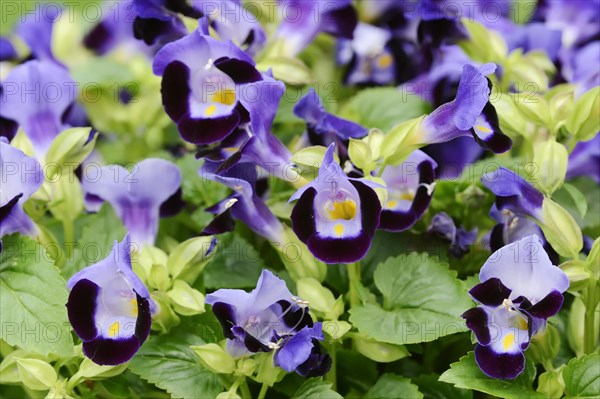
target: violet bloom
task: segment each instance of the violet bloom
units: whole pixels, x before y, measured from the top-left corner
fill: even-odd
[[[57,6],[51,7],[47,7],[37,6],[34,12],[26,14],[22,18],[21,22],[15,27],[15,32],[27,45],[30,51],[32,58],[44,61],[50,61],[62,66],[62,65],[54,56],[52,49],[52,35],[54,27],[54,23],[61,17],[62,9]]]
[[[581,176],[587,176],[600,184],[600,134],[597,134],[594,138],[586,142],[579,142],[575,147],[569,156],[569,159],[566,178],[571,179]]]
[[[208,20],[204,18],[199,21],[199,29],[181,39],[164,46],[155,57],[153,67],[154,73],[162,76],[162,100],[166,112],[177,125],[183,139],[195,144],[209,144],[223,140],[241,124],[249,122],[253,117],[253,111],[264,106],[263,101],[271,102],[271,98],[257,97],[256,86],[250,84],[262,82],[266,85],[277,86],[278,82],[271,82],[256,69],[253,61],[247,54],[230,42],[221,42],[208,35]]]
[[[379,228],[388,231],[403,231],[409,229],[421,218],[431,202],[434,186],[436,162],[420,150],[415,150],[402,164],[386,167],[381,177],[385,182],[388,193],[387,201],[382,206]]]
[[[363,258],[371,245],[371,241],[380,220],[381,206],[377,195],[374,190],[369,186],[374,184],[364,179],[349,179],[341,168],[334,160],[334,143],[328,147],[316,179],[300,189],[291,197],[290,201],[298,200],[291,213],[292,227],[299,239],[304,242],[315,257],[326,263],[346,263],[355,262]]]
[[[118,365],[131,359],[147,338],[150,331],[152,314],[156,313],[157,308],[146,287],[133,271],[131,263],[131,243],[128,234],[120,244],[116,241],[110,254],[107,258],[78,272],[68,281],[67,286],[71,291],[66,305],[70,322],[75,332],[83,340],[83,353],[98,365]]]
[[[158,224],[161,205],[171,197],[179,188],[181,184],[181,174],[179,168],[171,162],[160,159],[145,159],[134,166],[131,172],[121,166],[115,165],[100,167],[97,175],[84,174],[82,184],[85,192],[110,203],[130,234],[133,242],[139,245],[153,245],[158,231]]]
[[[186,0],[133,0],[135,15],[133,22],[133,30],[135,38],[143,41],[148,45],[152,45],[158,42],[165,43],[182,37],[187,34],[187,30],[179,14],[196,19],[202,18],[202,13],[198,10],[188,4]]]
[[[563,292],[569,288],[569,280],[561,269],[553,265],[543,248],[540,239],[535,235],[530,235],[493,253],[483,266],[479,276],[481,283],[472,288],[469,293],[480,304],[461,315],[466,321],[467,327],[473,331],[479,343],[475,348],[475,359],[483,372],[492,378],[511,379],[515,378],[524,370],[525,358],[523,353],[528,347],[534,335],[544,330],[548,318],[559,312],[563,302]]]
[[[328,372],[331,365],[331,357],[323,353],[319,341],[324,340],[321,323],[313,323],[309,313],[308,304],[290,293],[284,281],[265,269],[258,280],[256,288],[249,293],[236,289],[220,289],[206,296],[206,303],[212,306],[213,312],[221,324],[224,335],[227,339],[227,351],[236,358],[259,352],[269,352],[275,349],[274,364],[289,372],[295,371],[302,376],[321,376]]]
[[[490,63],[477,68],[469,64],[464,65],[455,99],[438,107],[422,121],[418,131],[412,139],[411,143],[418,145],[440,143],[446,142],[461,136],[472,136],[483,147],[497,153],[506,152],[512,146],[512,140],[500,130],[497,113],[489,101],[491,83],[486,75],[491,74],[496,69],[495,65]]]
[[[0,62],[7,61],[12,61],[18,59],[18,54],[15,48],[11,42],[6,38],[0,36]]]
[[[453,219],[449,215],[444,212],[440,212],[434,215],[428,228],[427,232],[435,235],[450,242],[450,253],[455,257],[460,259],[465,254],[469,251],[469,247],[474,243],[477,238],[478,231],[477,227],[469,231],[464,228],[464,226],[457,227]]]
[[[219,234],[233,229],[232,217],[243,222],[256,233],[273,242],[279,242],[284,233],[283,226],[256,192],[255,185],[257,179],[256,168],[253,164],[243,163],[238,164],[226,171],[217,172],[210,162],[205,161],[199,172],[202,178],[218,182],[232,189],[234,193],[206,210],[218,216],[204,231],[203,234]]]
[[[318,0],[278,0],[282,19],[276,34],[279,39],[283,41],[286,55],[292,57],[296,55],[309,45],[320,32],[325,32],[339,38],[352,39],[354,30],[358,22],[358,17],[351,0],[330,0],[326,1]]]
[[[36,233],[36,227],[24,210],[23,205],[41,186],[44,178],[40,164],[33,158],[26,155],[20,150],[8,144],[5,138],[0,138],[0,238],[7,234],[20,233],[26,235],[32,235]]]
[[[36,158],[43,159],[53,140],[61,131],[68,127],[63,119],[68,113],[76,98],[76,85],[66,69],[50,61],[32,60],[15,67],[1,84],[0,89],[0,116],[18,123],[32,143]]]
[[[310,88],[308,93],[300,99],[295,106],[293,111],[296,116],[303,119],[306,122],[308,139],[312,145],[319,145],[328,146],[332,143],[336,143],[344,159],[347,152],[347,143],[350,138],[362,138],[368,134],[368,130],[359,124],[338,117],[327,112],[320,98],[313,88]]]

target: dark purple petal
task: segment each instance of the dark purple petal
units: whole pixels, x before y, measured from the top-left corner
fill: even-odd
[[[98,338],[91,341],[83,342],[83,351],[85,355],[98,365],[118,365],[126,362],[130,360],[140,348],[140,341],[134,336],[128,337],[130,338],[117,340],[105,338]]]
[[[357,180],[350,180],[350,183],[355,187],[359,194],[361,206],[361,211],[362,217],[361,222],[362,226],[362,230],[368,237],[372,238],[380,222],[381,206],[376,192],[365,184]]]
[[[181,188],[179,188],[166,200],[161,204],[159,211],[161,217],[171,217],[176,215],[183,210],[186,204],[182,197],[183,193]]]
[[[484,305],[496,307],[501,305],[504,299],[508,299],[512,291],[501,283],[502,282],[497,278],[491,278],[486,281],[479,284],[472,288],[469,293],[475,300]]]
[[[477,345],[475,348],[475,359],[481,370],[490,377],[500,379],[513,379],[523,372],[525,365],[525,357],[522,352],[512,353],[495,353],[490,346]]]
[[[483,147],[495,153],[503,153],[509,150],[512,146],[512,140],[501,131],[499,124],[498,116],[496,110],[490,102],[487,102],[482,112],[481,117],[487,123],[489,132],[482,132],[475,127],[471,128],[471,132],[476,141]]]
[[[293,371],[302,364],[307,361],[311,354],[315,345],[319,345],[318,340],[324,340],[324,337],[321,323],[317,323],[311,328],[304,328],[294,335],[284,338],[274,356],[274,364],[289,372]]]
[[[240,122],[240,115],[235,109],[231,115],[211,119],[197,119],[186,116],[180,119],[177,125],[183,139],[194,144],[208,144],[217,142],[222,140],[236,129]]]
[[[317,340],[313,340],[313,347],[310,355],[306,361],[296,368],[295,372],[304,377],[319,377],[327,374],[330,370],[332,363],[332,359],[330,355],[326,353],[322,353],[322,349]]]
[[[82,279],[75,284],[70,292],[66,306],[67,307],[69,320],[75,332],[84,342],[93,340],[98,337],[99,332],[96,326],[96,322],[94,318],[100,287],[91,281],[86,279]]]
[[[491,342],[491,338],[490,333],[488,326],[488,316],[484,309],[480,307],[475,307],[463,313],[461,317],[465,319],[467,327],[472,330],[476,337],[479,343],[483,345],[487,345]]]
[[[439,179],[456,179],[461,175],[465,167],[479,159],[485,151],[480,146],[472,137],[465,136],[458,137],[448,142],[429,145],[421,149],[430,156],[437,162],[436,175]]]
[[[188,99],[191,93],[189,86],[190,70],[182,61],[173,61],[165,68],[161,85],[162,100],[166,113],[177,123],[184,115],[188,114],[189,110]]]
[[[336,37],[352,39],[354,31],[358,22],[358,17],[356,11],[351,4],[345,7],[336,9],[326,13],[321,17],[323,21],[323,31]]]
[[[227,74],[237,84],[242,84],[254,82],[262,80],[262,75],[253,65],[243,60],[233,58],[223,57],[214,62],[215,67]]]
[[[282,318],[285,324],[289,328],[291,328],[295,331],[299,331],[306,327],[313,327],[313,321],[309,313],[308,308],[298,306],[289,302],[289,301],[282,300],[277,302],[281,308],[281,311],[284,316]],[[297,309],[294,310],[287,310],[293,306]]]
[[[16,134],[19,128],[18,123],[10,119],[5,118],[0,116],[0,137],[5,137],[8,141],[12,141]],[[2,86],[0,84],[0,94],[2,90]]]
[[[291,213],[292,229],[297,236],[302,242],[306,243],[309,238],[316,233],[314,213],[314,199],[316,195],[316,190],[311,187],[304,192],[293,208]]]
[[[235,337],[237,339],[243,342],[245,347],[252,353],[263,352],[269,352],[271,349],[242,328],[238,326],[234,326],[231,330]]]
[[[136,291],[136,298],[138,306],[138,316],[136,321],[135,332],[135,336],[139,341],[141,346],[149,336],[152,322],[152,313],[150,308],[150,304],[149,300],[141,296]]]
[[[544,195],[522,178],[512,171],[503,167],[499,167],[495,172],[491,172],[485,175],[481,178],[482,184],[492,191],[496,196],[496,205],[499,210],[507,209],[520,216],[526,216],[537,217],[541,216],[541,209]]]
[[[505,226],[502,222],[494,226],[491,231],[489,241],[490,249],[493,253],[508,243],[504,243],[504,237],[503,237]]]
[[[564,299],[562,294],[558,290],[554,290],[545,297],[534,305],[526,309],[529,314],[533,317],[544,319],[547,319],[552,316],[558,313],[562,306]]]
[[[232,327],[236,325],[236,319],[235,312],[232,306],[228,304],[221,302],[217,302],[212,305],[213,312],[221,324],[223,331],[224,336],[229,339],[233,339],[236,337],[232,331]]]
[[[306,243],[312,254],[318,259],[326,263],[350,263],[355,262],[363,258],[366,254],[371,244],[371,237],[362,231],[358,236],[351,238],[338,239],[332,238],[323,238],[317,233],[310,236]]]
[[[214,235],[221,234],[232,231],[235,227],[235,222],[231,215],[231,209],[227,209],[219,214],[202,230],[202,235]]]

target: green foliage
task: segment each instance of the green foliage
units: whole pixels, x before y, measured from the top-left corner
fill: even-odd
[[[537,398],[546,398],[543,394],[533,390],[532,385],[536,375],[535,365],[531,361],[527,361],[525,369],[522,374],[513,380],[506,380],[496,379],[486,376],[480,369],[476,363],[473,352],[469,352],[466,356],[462,357],[459,362],[451,364],[451,368],[445,372],[440,377],[440,381],[452,384],[458,388],[471,389],[483,392],[492,395],[508,399]]]
[[[307,380],[298,390],[291,399],[340,399],[343,397],[331,389],[331,383],[326,382],[319,380],[321,379],[313,378]]]
[[[0,256],[0,321],[2,333],[1,338],[10,345],[15,345],[27,351],[46,355],[51,353],[63,356],[73,355],[73,340],[65,306],[68,295],[64,281],[45,250],[41,245],[27,237],[8,236],[3,238],[3,250]]]
[[[464,321],[460,318],[461,314],[473,305],[466,293],[464,283],[456,278],[456,273],[449,270],[446,264],[424,254],[413,253],[405,257],[398,257],[389,259],[378,266],[374,276],[375,284],[383,296],[383,307],[371,303],[350,309],[350,322],[362,332],[380,341],[396,344],[411,344],[432,341],[449,334],[465,331]]]
[[[423,395],[414,384],[412,384],[410,380],[393,374],[383,374],[372,388],[365,394],[364,399],[382,399],[386,398],[393,399],[397,398],[416,399],[422,399]]]
[[[600,356],[597,352],[577,358],[572,359],[563,370],[562,375],[565,385],[567,396],[569,398],[596,398],[600,397]]]

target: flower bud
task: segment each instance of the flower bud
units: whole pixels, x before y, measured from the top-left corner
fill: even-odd
[[[185,281],[179,280],[174,280],[173,287],[167,294],[171,300],[171,303],[174,311],[183,316],[190,316],[203,313],[205,312],[205,298],[203,294],[189,286]]]
[[[561,374],[561,370],[548,370],[539,376],[537,392],[540,392],[544,394],[549,398],[561,398],[563,395],[565,387]]]
[[[82,378],[87,379],[101,379],[113,377],[122,373],[127,367],[128,363],[121,364],[116,366],[99,365],[95,363],[89,358],[85,357],[79,367],[79,371],[77,372]]]
[[[137,254],[137,256],[132,256],[132,266],[137,275],[144,281],[147,282],[153,265],[155,264],[160,265],[166,265],[168,257],[164,251],[156,247],[149,245],[144,245]]]
[[[560,335],[557,329],[549,323],[543,332],[535,335],[532,340],[530,349],[529,349],[528,353],[535,362],[544,364],[546,361],[551,360],[556,356],[560,347]]]
[[[572,133],[578,141],[587,141],[592,139],[598,132],[598,125],[600,125],[600,86],[596,86],[583,94],[580,98],[576,100],[573,111],[566,120],[565,125],[571,134]]]
[[[322,313],[329,311],[333,306],[335,299],[333,295],[329,289],[321,285],[321,283],[315,279],[310,277],[300,279],[296,283],[298,296],[304,300],[308,301],[310,309]]]
[[[203,366],[214,373],[230,374],[235,371],[235,361],[232,356],[228,353],[220,346],[214,343],[204,344],[206,345],[195,346],[191,346],[191,348],[199,358]]]
[[[42,360],[29,358],[15,358],[21,382],[28,388],[34,390],[48,390],[54,386],[57,381],[57,374],[53,367],[48,363]]]
[[[169,272],[173,278],[183,280],[192,285],[194,282],[214,255],[217,241],[213,236],[203,236],[189,239],[178,245],[170,254],[166,263]]]
[[[350,138],[348,150],[348,154],[351,161],[355,166],[362,170],[365,174],[369,174],[374,168],[373,155],[371,149],[368,144],[364,141]]]
[[[561,121],[565,120],[572,112],[573,108],[574,100],[574,88],[569,85],[561,85],[559,89],[559,85],[554,88],[559,92],[554,92],[552,96],[549,100],[550,113],[556,125]]]
[[[167,268],[164,264],[154,263],[151,267],[148,276],[148,283],[151,288],[155,288],[159,291],[166,292],[169,288],[171,286],[171,282]]]
[[[271,244],[276,251],[289,274],[296,281],[307,277],[311,277],[319,281],[324,281],[327,271],[326,265],[315,258],[308,249],[305,244],[300,241],[292,230],[287,226],[283,225],[284,232],[281,242],[272,242]]]
[[[71,128],[60,133],[53,141],[46,155],[46,164],[55,163],[62,166],[67,165],[75,167],[85,160],[94,148],[97,136],[97,133],[90,128]]]
[[[557,143],[553,137],[547,141],[535,145],[534,152],[534,163],[539,166],[540,174],[537,185],[545,194],[550,195],[563,185],[566,174],[568,162],[568,152],[564,145]]]
[[[286,372],[282,369],[274,366],[274,351],[267,353],[263,353],[258,356],[254,357],[258,359],[259,363],[257,375],[255,378],[256,381],[266,384],[271,387],[277,382],[281,380],[285,376]]]
[[[64,222],[73,222],[83,210],[83,196],[80,183],[73,173],[66,173],[59,176],[54,176],[54,180],[51,184],[52,195],[52,199],[48,206],[50,211],[55,218]]]
[[[360,353],[366,357],[377,362],[384,363],[389,363],[401,359],[410,355],[410,354],[404,346],[379,342],[366,336],[356,335],[353,339],[354,346],[358,351]]]
[[[166,293],[162,292],[154,292],[150,294],[152,298],[158,306],[158,312],[152,317],[152,329],[164,333],[168,332],[172,328],[176,326],[180,323],[180,319],[171,307],[170,300]]]
[[[258,364],[256,360],[251,358],[244,358],[237,361],[236,375],[240,375],[249,377],[253,375],[257,368]]]
[[[380,130],[376,128],[371,128],[367,136],[362,140],[367,143],[372,153],[372,159],[375,161],[381,157],[381,153],[382,145],[385,135],[385,133]]]
[[[569,290],[571,292],[576,292],[581,290],[586,287],[590,277],[591,277],[591,273],[586,269],[586,262],[579,260],[570,260],[560,265],[560,267],[565,273],[569,279],[570,283]]]
[[[547,240],[560,256],[571,257],[576,258],[583,246],[583,240],[581,230],[572,216],[563,208],[549,198],[544,198],[542,205],[542,213],[541,228]]]

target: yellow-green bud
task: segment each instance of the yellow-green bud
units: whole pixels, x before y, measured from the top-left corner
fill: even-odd
[[[128,363],[126,363],[115,366],[98,365],[88,358],[86,356],[79,367],[77,374],[86,379],[100,379],[109,378],[120,374],[128,367]]]
[[[544,198],[542,206],[542,214],[541,227],[547,240],[560,256],[576,258],[583,246],[583,240],[581,230],[572,216],[563,208],[549,198]]]
[[[256,66],[258,70],[265,71],[271,68],[275,78],[293,85],[305,85],[314,82],[314,79],[312,78],[310,69],[299,58],[284,56],[286,55],[276,56],[269,56],[265,59],[261,60]],[[288,46],[277,47],[284,49]]]
[[[17,358],[16,361],[19,374],[22,383],[28,388],[32,390],[48,390],[56,384],[57,380],[57,374],[53,367],[48,363],[42,360],[29,358]]]
[[[173,308],[179,315],[190,316],[203,313],[205,312],[205,298],[203,294],[189,286],[185,281],[179,280],[175,280],[173,284],[173,288],[167,293],[170,299]]]
[[[172,328],[176,326],[180,323],[180,319],[171,307],[170,300],[166,293],[162,292],[152,292],[151,295],[152,298],[158,306],[158,313],[152,317],[152,329],[164,333],[168,332]]]
[[[256,370],[258,366],[258,362],[254,359],[250,358],[244,358],[237,361],[236,375],[240,375],[249,377],[253,375]]]
[[[538,167],[540,172],[537,185],[545,194],[550,195],[563,185],[566,174],[568,162],[568,152],[564,145],[557,143],[553,137],[547,141],[535,145],[534,150],[534,162]]]
[[[557,329],[552,324],[548,324],[543,333],[537,334],[533,337],[528,353],[535,362],[543,364],[546,360],[553,359],[556,355],[560,347],[560,335]]]
[[[356,335],[353,339],[354,345],[358,352],[370,359],[382,363],[389,363],[401,359],[410,355],[405,346],[379,342],[366,336]]]
[[[75,168],[89,156],[95,145],[97,134],[91,135],[91,128],[71,128],[62,132],[52,141],[51,145],[46,154],[46,164],[55,163],[61,166],[69,166]]]
[[[600,123],[600,86],[596,86],[589,90],[576,100],[573,111],[566,120],[565,125],[570,133],[574,134],[576,139],[579,141],[587,141],[592,139],[597,134]]]
[[[351,161],[354,165],[360,169],[362,169],[366,176],[368,174],[374,169],[375,166],[371,149],[368,144],[364,141],[350,138],[348,150],[348,154]]]
[[[282,369],[274,366],[274,351],[267,353],[263,353],[254,357],[258,359],[259,365],[257,373],[255,380],[261,383],[267,384],[267,385],[272,387],[275,383],[281,380],[285,376],[286,372]]]
[[[311,277],[319,281],[324,281],[327,272],[327,268],[325,264],[317,260],[310,252],[304,243],[300,242],[296,235],[289,227],[284,225],[284,231],[281,242],[271,242],[271,244],[278,254],[286,269],[292,278],[296,281],[306,277]]]
[[[164,251],[156,247],[149,245],[145,245],[134,256],[132,253],[132,266],[137,275],[144,281],[147,282],[153,265],[155,264],[160,265],[167,265],[167,256]]]
[[[570,282],[569,291],[576,292],[581,290],[586,287],[588,282],[591,275],[590,271],[587,270],[586,266],[586,262],[579,260],[570,260],[560,265],[560,267],[565,273],[569,279]]]
[[[210,343],[199,346],[192,346],[191,348],[199,358],[203,366],[209,370],[215,373],[230,374],[234,372],[236,368],[235,361],[232,356],[228,353],[220,346],[214,343]]]
[[[565,388],[560,369],[558,370],[550,370],[543,373],[539,376],[538,385],[537,391],[543,393],[549,398],[562,398]]]
[[[66,173],[59,176],[55,176],[53,181],[44,183],[51,185],[52,199],[48,206],[51,213],[57,219],[66,222],[73,222],[83,210],[83,195],[79,181],[73,173]]]
[[[321,313],[325,313],[332,308],[335,301],[335,298],[329,289],[321,285],[321,283],[312,277],[306,277],[297,281],[297,290],[298,296],[304,300],[309,302],[310,309]]]
[[[211,236],[203,236],[189,239],[178,245],[170,254],[166,263],[169,272],[173,278],[183,280],[192,285],[215,253],[216,243],[215,238]]]
[[[150,287],[158,290],[159,291],[167,291],[171,285],[171,281],[167,269],[166,265],[163,264],[153,263],[150,269],[150,272],[148,276],[148,283]]]

